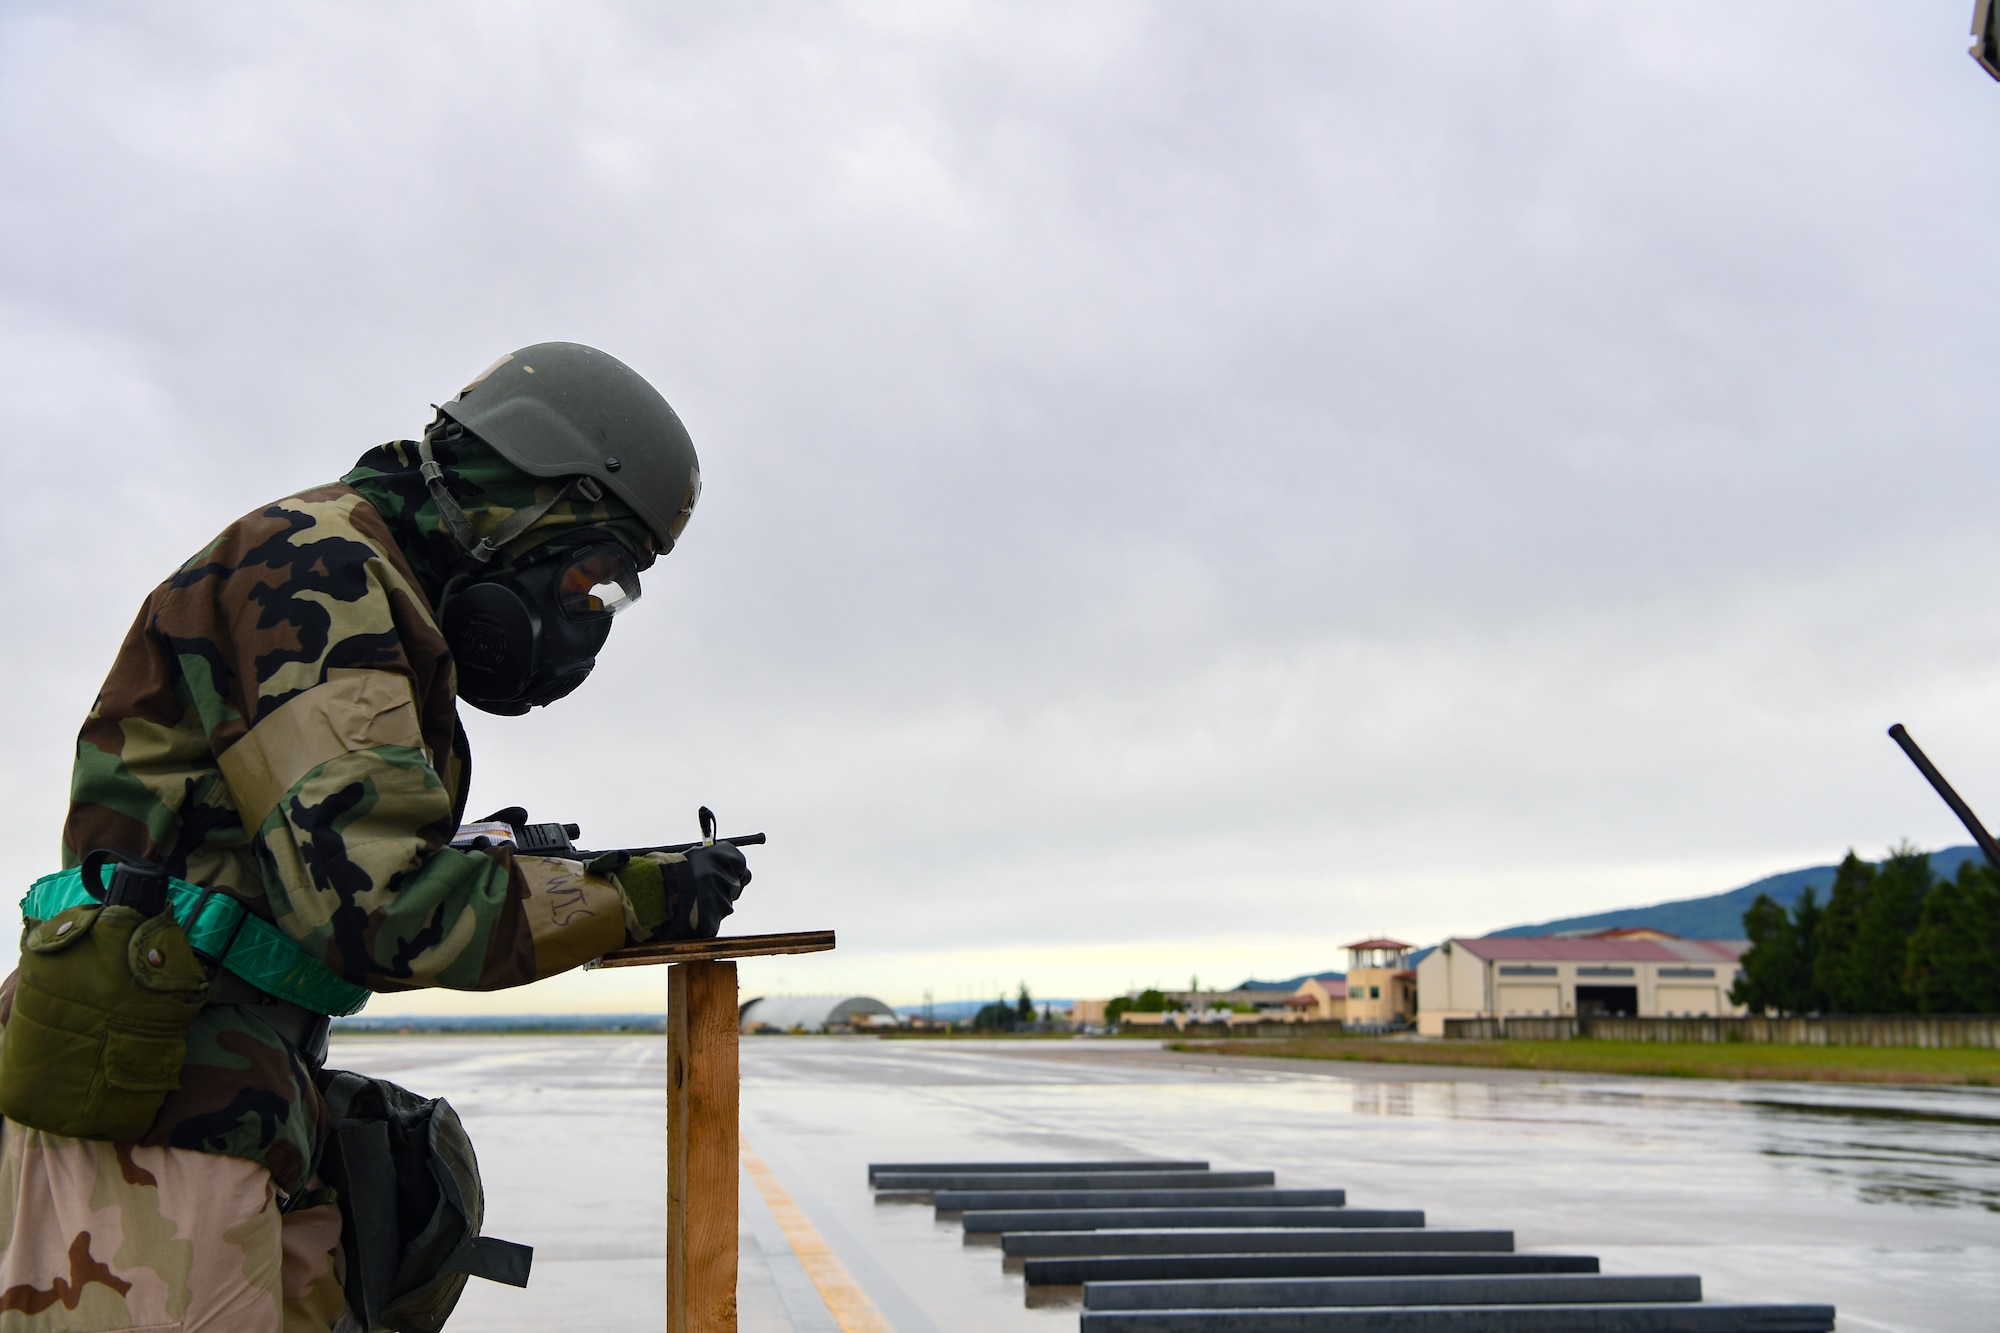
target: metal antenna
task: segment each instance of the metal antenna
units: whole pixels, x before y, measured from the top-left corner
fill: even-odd
[[[1901,748],[1970,832],[1991,867],[2000,872],[2000,845],[1919,747],[1901,723],[1888,728],[1888,734]]]

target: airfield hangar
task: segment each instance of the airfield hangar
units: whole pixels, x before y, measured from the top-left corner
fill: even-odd
[[[754,998],[739,1007],[739,1023],[742,1032],[848,1032],[893,1029],[899,1026],[899,1018],[891,1007],[872,996],[774,996]]]
[[[1417,966],[1418,1028],[1424,1035],[1443,1036],[1446,1019],[1528,1017],[1695,1017],[1740,1016],[1746,1011],[1727,998],[1748,941],[1683,939],[1659,931],[1626,928],[1582,937],[1507,937],[1451,938],[1424,956]]]

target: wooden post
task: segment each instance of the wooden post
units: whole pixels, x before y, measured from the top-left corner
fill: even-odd
[[[738,1194],[738,1039],[737,968],[733,961],[692,961],[669,966],[667,1102],[667,1326],[668,1333],[736,1333]]]
[[[821,952],[835,948],[834,931],[826,930],[649,944],[613,951],[591,967],[668,965],[667,1174],[667,1333],[737,1333],[736,1286],[738,1267],[738,1006],[735,958]]]

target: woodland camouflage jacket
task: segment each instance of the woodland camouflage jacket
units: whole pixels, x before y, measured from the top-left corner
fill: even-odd
[[[408,514],[386,516],[348,484],[309,489],[239,519],[156,589],[141,608],[79,737],[63,863],[104,847],[155,859],[189,882],[226,891],[286,931],[343,978],[378,992],[428,987],[480,990],[517,986],[578,965],[626,942],[629,912],[615,880],[588,875],[574,862],[450,848],[470,781],[465,738],[456,713],[454,671],[424,583],[391,532]],[[142,1142],[222,1153],[263,1162],[286,1194],[304,1187],[315,1165],[326,1111],[299,1056],[247,1007],[210,1006],[193,1026],[183,1078]],[[603,523],[606,516],[562,506],[540,525]]]

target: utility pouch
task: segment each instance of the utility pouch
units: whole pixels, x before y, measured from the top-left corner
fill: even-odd
[[[473,1147],[456,1113],[444,1099],[425,1099],[395,1084],[346,1071],[323,1069],[314,1077],[332,1116],[332,1131],[322,1156],[319,1176],[338,1193],[347,1272],[345,1291],[351,1312],[365,1333],[438,1333],[455,1307],[468,1275],[526,1287],[532,1258],[531,1247],[478,1235],[483,1215],[483,1191]]]
[[[85,863],[85,878],[97,901],[68,908],[24,931],[18,980],[11,1014],[0,1036],[0,1114],[25,1125],[68,1136],[131,1142],[145,1135],[167,1095],[178,1086],[186,1052],[185,1034],[208,999],[208,976],[166,904],[166,876],[155,867],[97,851]],[[109,888],[100,881],[104,864],[119,861]]]

